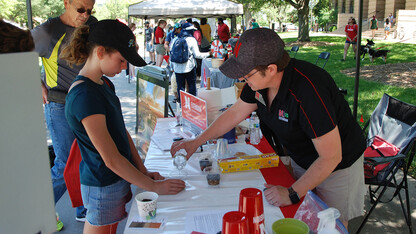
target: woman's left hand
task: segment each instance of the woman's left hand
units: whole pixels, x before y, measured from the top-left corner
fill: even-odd
[[[150,172],[149,171],[148,176],[154,180],[163,180],[166,178],[164,177],[163,176],[158,173],[160,172]]]
[[[265,184],[266,189],[264,190],[264,194],[266,199],[269,203],[270,204],[278,207],[282,207],[287,206],[292,204],[291,199],[290,201],[288,189],[282,186],[277,186],[269,184]]]

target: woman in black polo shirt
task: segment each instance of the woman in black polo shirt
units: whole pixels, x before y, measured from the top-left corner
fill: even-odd
[[[309,190],[313,190],[331,207],[337,208],[341,213],[341,219],[346,227],[350,219],[362,215],[364,202],[364,184],[363,159],[362,154],[365,148],[365,139],[358,124],[353,118],[348,104],[343,97],[332,78],[326,71],[308,62],[290,58],[284,48],[284,43],[276,33],[268,29],[261,28],[246,31],[235,45],[234,56],[227,60],[219,69],[228,77],[247,81],[239,100],[213,123],[205,132],[192,141],[185,141],[174,143],[171,150],[172,155],[181,148],[185,148],[189,157],[194,153],[198,146],[210,139],[221,136],[246,118],[252,111],[256,111],[260,119],[263,134],[278,153],[282,156],[281,146],[285,147],[292,160],[292,164],[297,181],[289,188],[266,184],[265,197],[270,204],[277,206],[286,206],[298,202]],[[267,41],[267,43],[258,43],[258,41]]]

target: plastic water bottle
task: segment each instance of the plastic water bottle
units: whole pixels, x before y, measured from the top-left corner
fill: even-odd
[[[182,112],[180,103],[177,100],[176,105],[176,114],[177,126],[181,126],[183,125]]]
[[[250,135],[250,144],[255,145],[259,144],[260,142],[260,122],[256,112],[252,112],[249,123]]]

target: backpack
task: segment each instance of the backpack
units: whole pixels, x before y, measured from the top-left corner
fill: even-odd
[[[171,62],[178,63],[185,63],[189,60],[190,56],[187,42],[185,37],[176,37],[172,42],[172,48],[170,51],[170,58]]]

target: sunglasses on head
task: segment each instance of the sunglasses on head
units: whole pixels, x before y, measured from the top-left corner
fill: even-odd
[[[76,9],[78,13],[83,14],[84,14],[86,11],[88,15],[90,15],[94,13],[95,11],[91,9],[79,8]]]

